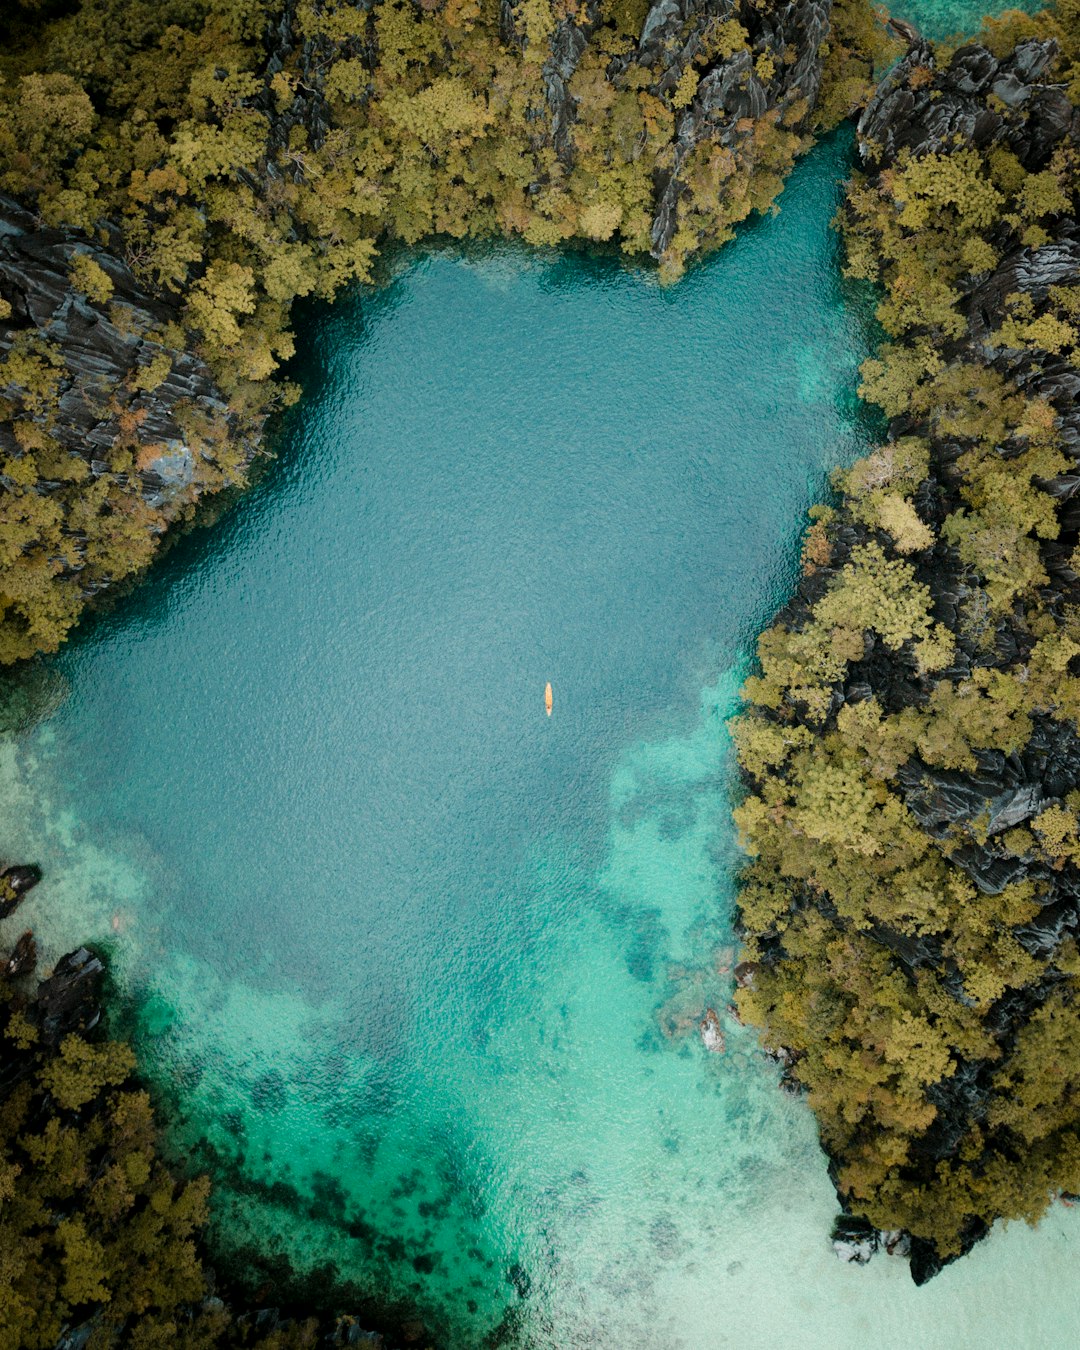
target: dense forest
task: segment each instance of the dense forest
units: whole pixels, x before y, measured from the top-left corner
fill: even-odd
[[[759,641],[760,670],[745,686],[750,708],[732,726],[749,791],[735,814],[752,861],[744,875],[740,907],[747,951],[738,1003],[809,1095],[846,1209],[873,1230],[911,1234],[913,1274],[920,1281],[965,1249],[998,1217],[1035,1220],[1058,1195],[1080,1191],[1080,737],[1080,556],[1076,494],[1080,481],[1080,235],[1077,230],[1080,156],[1080,10],[1065,0],[1054,17],[1005,16],[974,43],[950,54],[917,42],[878,90],[858,126],[861,163],[842,212],[850,273],[884,284],[878,315],[888,340],[864,369],[862,393],[891,419],[886,444],[836,477],[837,501],[812,512],[798,594]]]

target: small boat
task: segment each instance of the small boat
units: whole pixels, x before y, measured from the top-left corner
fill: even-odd
[[[552,686],[549,680],[546,685],[544,698],[546,714],[550,717],[552,713],[553,703],[553,697]]]

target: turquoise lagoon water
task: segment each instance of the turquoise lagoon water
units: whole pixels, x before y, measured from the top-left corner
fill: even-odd
[[[661,1350],[756,1347],[1072,1345],[1080,1306],[1073,1267],[1080,1226],[1059,1210],[1035,1233],[1010,1229],[918,1292],[900,1261],[844,1268],[826,1243],[834,1202],[806,1105],[783,1094],[748,1033],[729,1023],[725,1055],[706,1054],[694,1026],[706,1004],[723,1009],[730,992],[732,837],[725,819],[732,779],[725,729],[753,636],[793,582],[803,512],[823,492],[828,469],[866,448],[872,433],[851,394],[873,335],[858,295],[845,293],[829,228],[847,158],[834,139],[795,170],[779,216],[759,223],[671,291],[612,260],[502,252],[412,260],[380,293],[342,302],[303,329],[304,401],[278,434],[280,455],[252,493],[212,531],[189,535],[136,594],[82,630],[50,669],[67,696],[50,720],[0,746],[5,818],[19,823],[10,853],[42,862],[47,878],[10,929],[31,921],[52,954],[82,939],[110,949],[117,981],[137,1006],[135,1034],[144,1069],[180,1109],[175,1142],[213,1167],[217,1237],[227,1252],[258,1242],[308,1271],[327,1264],[383,1297],[415,1304],[448,1345]]]
[[[1032,14],[1053,6],[1038,0],[1016,0],[1012,3],[991,3],[987,0],[896,0],[885,7],[893,14],[915,24],[921,34],[934,41],[962,40],[962,35],[975,33],[981,26],[984,18],[997,16],[1008,10],[1018,10]]]

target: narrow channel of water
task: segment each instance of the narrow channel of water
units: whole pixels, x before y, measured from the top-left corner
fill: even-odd
[[[226,1249],[269,1244],[309,1270],[330,1261],[359,1282],[420,1303],[456,1348],[473,1350],[498,1328],[513,1347],[672,1350],[678,1347],[1067,1345],[1080,1308],[1070,1264],[1078,1227],[1062,1210],[1035,1235],[1011,1230],[919,1292],[901,1262],[842,1268],[825,1241],[834,1203],[809,1110],[782,1094],[746,1032],[728,1024],[726,1054],[708,1055],[694,1028],[703,1006],[727,1001],[733,844],[725,819],[732,784],[725,728],[753,636],[793,583],[801,521],[833,466],[866,449],[872,432],[851,391],[873,335],[862,307],[840,280],[831,219],[846,166],[846,142],[832,139],[795,170],[778,216],[745,229],[734,244],[671,291],[613,261],[494,250],[477,260],[437,254],[406,267],[380,294],[342,302],[305,329],[304,400],[283,432],[281,459],[222,525],[182,541],[144,589],[84,629],[51,666],[67,697],[49,721],[0,745],[5,818],[22,822],[12,853],[42,862],[47,876],[26,915],[55,951],[81,938],[110,947],[119,984],[138,1004],[136,1039],[144,1068],[180,1107],[176,1142],[213,1164],[218,1234]]]

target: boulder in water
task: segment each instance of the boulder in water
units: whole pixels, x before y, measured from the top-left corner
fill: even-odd
[[[877,1230],[865,1219],[842,1213],[835,1220],[831,1237],[832,1246],[837,1257],[844,1262],[862,1265],[867,1263],[878,1249],[879,1236]]]
[[[6,918],[15,911],[23,896],[41,880],[41,869],[32,865],[16,865],[7,867],[0,875],[0,918]]]
[[[6,978],[13,979],[33,970],[37,959],[37,948],[32,931],[27,931],[20,938],[4,966],[3,973]]]
[[[718,1015],[714,1008],[710,1007],[705,1010],[699,1026],[701,1038],[706,1050],[718,1054],[724,1053],[725,1047],[725,1040]]]
[[[733,971],[736,984],[741,988],[754,989],[754,977],[757,967],[756,963],[744,960],[737,963]]]
[[[890,1256],[906,1257],[910,1256],[911,1239],[909,1234],[903,1229],[881,1230],[878,1235],[878,1245]]]

